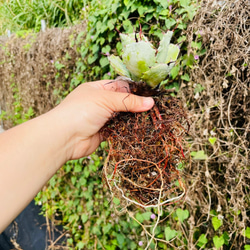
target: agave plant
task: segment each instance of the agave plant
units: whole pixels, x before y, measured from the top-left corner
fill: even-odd
[[[147,83],[150,87],[154,88],[158,86],[162,81],[166,79],[174,65],[177,58],[180,50],[178,46],[174,44],[170,43],[171,38],[173,34],[172,30],[164,34],[160,42],[159,48],[155,49],[154,47],[143,34],[139,33],[133,34],[120,34],[121,41],[123,50],[122,57],[122,61],[119,56],[112,55],[108,57],[111,65],[118,74],[125,77],[137,82],[142,81]]]
[[[155,101],[155,105],[151,110],[141,113],[122,112],[114,116],[105,126],[102,130],[102,134],[109,144],[109,153],[104,168],[104,179],[113,195],[122,200],[121,207],[122,209],[131,203],[142,207],[156,207],[179,201],[185,194],[185,187],[176,168],[185,158],[183,149],[184,137],[188,130],[189,124],[186,113],[178,99],[169,95],[166,90],[158,88],[162,81],[166,79],[174,65],[180,50],[178,46],[170,43],[173,32],[169,31],[163,35],[157,50],[142,33],[135,34],[120,34],[123,49],[121,58],[113,55],[109,56],[109,60],[112,66],[122,79],[128,82],[131,93],[146,96],[152,96]]]

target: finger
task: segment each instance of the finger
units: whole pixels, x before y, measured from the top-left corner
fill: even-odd
[[[109,103],[112,107],[110,107],[113,111],[120,112],[141,112],[146,111],[152,108],[154,104],[154,102],[153,98],[149,97],[143,97],[135,95],[128,93],[117,93],[109,92]],[[111,103],[110,101],[111,99],[112,101]]]
[[[128,93],[130,92],[129,88],[129,84],[126,81],[122,80],[100,80],[102,81],[98,81],[90,83],[91,85],[100,89],[103,89],[109,91],[121,92]]]

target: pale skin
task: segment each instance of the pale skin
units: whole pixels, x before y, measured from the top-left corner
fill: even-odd
[[[6,131],[0,135],[0,234],[11,222],[29,203],[59,168],[69,160],[76,159],[86,156],[94,152],[103,139],[100,135],[99,131],[112,115],[115,112],[121,112],[125,111],[136,112],[141,112],[149,110],[154,104],[153,98],[147,97],[140,97],[128,93],[128,87],[126,83],[122,81],[112,81],[112,82],[105,80],[82,84],[66,97],[64,101],[56,107],[47,113]]]

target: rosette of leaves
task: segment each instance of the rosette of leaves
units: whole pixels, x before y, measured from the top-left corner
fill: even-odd
[[[130,79],[136,82],[142,81],[147,83],[150,87],[154,88],[158,86],[162,81],[166,79],[174,65],[180,51],[179,46],[174,44],[170,43],[173,33],[172,31],[168,31],[168,32],[164,34],[160,42],[158,49],[154,48],[154,47],[142,33],[130,34],[120,34],[121,41],[123,50],[122,55],[122,59],[118,56],[112,55],[108,57],[111,65],[118,74],[125,77]]]

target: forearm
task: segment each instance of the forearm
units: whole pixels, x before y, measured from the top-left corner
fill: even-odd
[[[67,160],[68,149],[66,148],[69,144],[65,136],[61,135],[64,124],[62,119],[54,110],[44,115],[39,117],[0,134],[0,205],[0,232],[23,210],[39,191],[53,175]]]
[[[110,118],[114,112],[130,111],[131,112],[143,112],[153,107],[154,103],[153,98],[139,97],[128,93],[128,84],[121,81],[112,81],[104,80],[91,83],[86,83],[78,87],[65,98],[63,102],[54,109],[48,113],[0,134],[0,232],[23,210],[44,185],[67,160],[73,159],[77,159],[90,154],[97,148],[102,139],[98,132],[101,128]]]

